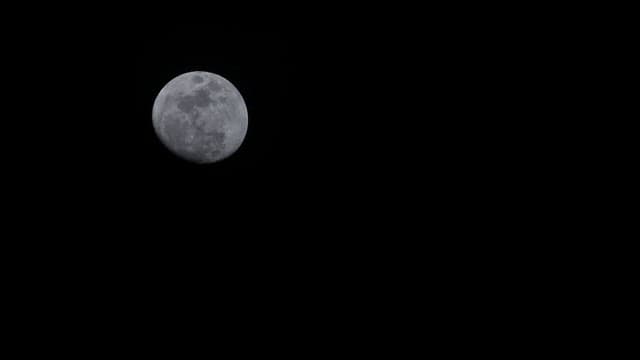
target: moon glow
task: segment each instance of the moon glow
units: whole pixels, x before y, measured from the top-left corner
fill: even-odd
[[[155,132],[165,146],[172,152],[182,159],[192,162],[202,164],[217,162],[230,156],[240,147],[245,137],[248,126],[248,115],[246,105],[238,90],[226,79],[213,73],[197,71],[182,74],[169,81],[161,90],[155,100],[152,115]]]

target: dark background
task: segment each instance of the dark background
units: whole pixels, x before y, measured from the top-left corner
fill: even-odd
[[[557,120],[568,115],[555,107],[568,101],[566,94],[573,62],[561,54],[573,40],[554,35],[555,43],[516,17],[493,22],[455,11],[446,16],[429,16],[429,22],[394,20],[398,26],[372,20],[337,19],[330,24],[278,23],[250,26],[202,21],[173,21],[142,17],[144,21],[96,22],[87,19],[38,27],[28,39],[15,39],[8,44],[16,49],[6,57],[24,71],[12,71],[23,95],[10,109],[33,121],[15,121],[5,143],[10,185],[15,213],[43,219],[53,231],[69,231],[72,239],[100,234],[123,241],[132,250],[182,251],[186,254],[209,254],[218,247],[246,248],[259,253],[299,254],[303,247],[310,255],[328,252],[349,257],[358,252],[403,252],[414,246],[442,246],[447,241],[419,242],[415,238],[449,236],[490,229],[510,235],[510,228],[531,219],[515,209],[546,196],[545,187],[556,183],[558,177],[537,169],[562,170],[572,163],[568,155],[555,151],[567,133]],[[164,148],[154,134],[151,119],[153,100],[164,84],[181,73],[197,69],[226,76],[239,89],[248,106],[249,128],[245,142],[235,155],[217,164],[196,165],[181,161]]]
[[[540,117],[543,108],[559,100],[553,92],[537,90],[549,72],[544,71],[546,64],[565,65],[535,50],[537,42],[528,31],[505,32],[511,25],[435,19],[424,26],[407,24],[393,29],[373,23],[354,26],[339,23],[332,27],[294,26],[244,28],[220,25],[213,30],[208,22],[169,23],[162,26],[134,22],[116,26],[81,24],[38,33],[33,42],[20,42],[19,60],[31,68],[43,63],[48,71],[31,73],[52,89],[35,106],[25,104],[40,120],[37,132],[26,130],[38,147],[17,146],[25,157],[38,158],[37,166],[16,159],[18,182],[35,188],[34,200],[83,223],[108,231],[138,232],[144,239],[160,236],[205,244],[225,243],[210,240],[226,228],[236,236],[258,232],[283,239],[317,236],[328,238],[349,237],[352,249],[372,238],[397,238],[427,224],[456,223],[461,217],[478,227],[491,222],[481,221],[490,210],[507,211],[522,195],[524,182],[539,181],[535,168],[561,129],[547,126],[553,117]],[[154,135],[150,111],[158,91],[176,75],[196,69],[220,74],[235,84],[247,102],[250,125],[245,142],[235,155],[217,164],[195,165],[182,161],[165,149]],[[539,132],[545,132],[548,147],[534,145]],[[33,91],[25,81],[26,92]]]
[[[348,342],[357,328],[407,329],[413,339],[412,326],[385,324],[440,313],[453,334],[466,321],[487,313],[475,326],[496,322],[491,309],[506,311],[511,322],[523,322],[510,315],[532,308],[519,299],[538,299],[530,286],[549,287],[539,273],[576,255],[566,253],[555,237],[572,237],[572,228],[560,233],[550,228],[567,220],[568,191],[574,184],[561,176],[574,162],[576,151],[565,140],[575,137],[574,128],[565,121],[571,113],[569,87],[576,61],[563,55],[575,38],[541,34],[538,26],[528,26],[518,14],[493,19],[465,9],[393,18],[385,9],[383,17],[349,16],[342,23],[329,16],[316,24],[247,27],[222,24],[216,19],[176,22],[178,15],[158,18],[146,15],[123,23],[115,15],[101,22],[85,16],[65,22],[55,17],[15,36],[17,27],[7,30],[5,77],[14,81],[4,107],[10,121],[3,122],[3,194],[5,243],[5,253],[11,279],[17,284],[17,299],[34,314],[66,316],[56,302],[116,320],[117,334],[134,321],[164,331],[173,320],[206,318],[200,326],[188,327],[202,336],[221,313],[232,317],[230,330],[258,321],[257,334],[271,334],[279,324],[295,331],[310,325],[332,334],[342,329]],[[195,70],[211,71],[227,78],[239,89],[249,108],[249,130],[244,144],[235,155],[217,164],[198,166],[178,160],[156,139],[151,122],[153,100],[164,84],[180,73]],[[576,270],[559,280],[559,289],[574,281]],[[68,323],[66,317],[50,324]]]

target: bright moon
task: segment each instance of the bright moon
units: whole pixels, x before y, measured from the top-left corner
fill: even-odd
[[[248,115],[246,105],[238,90],[226,79],[213,73],[196,71],[183,74],[176,77],[167,83],[156,97],[153,108],[153,123],[156,134],[167,148],[179,157],[191,162],[203,164],[216,162],[231,156],[241,145],[246,135],[248,124]]]

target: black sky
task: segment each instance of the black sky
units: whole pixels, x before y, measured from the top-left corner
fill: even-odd
[[[280,27],[260,28],[224,27],[212,30],[209,23],[83,27],[62,28],[50,34],[41,32],[24,58],[47,69],[41,77],[53,91],[34,109],[43,113],[39,127],[40,146],[21,150],[26,156],[39,159],[36,168],[16,160],[28,183],[46,178],[45,186],[39,188],[49,206],[70,202],[81,215],[91,217],[91,210],[129,219],[132,223],[174,225],[226,223],[229,228],[258,227],[303,235],[347,226],[354,235],[370,224],[392,231],[405,229],[395,223],[455,213],[460,203],[473,204],[466,211],[477,211],[497,189],[504,189],[536,175],[525,166],[536,149],[525,145],[532,139],[528,132],[538,109],[527,101],[536,101],[537,96],[523,97],[517,86],[541,75],[523,64],[531,58],[531,50],[517,45],[527,40],[524,34],[511,35],[489,29],[478,33],[471,22],[465,27],[437,21],[423,26],[407,25],[393,31],[371,23],[358,27]],[[178,159],[163,147],[153,132],[151,110],[156,94],[171,78],[194,69],[220,74],[235,84],[247,102],[250,127],[245,142],[237,153],[219,164],[197,166]],[[292,224],[306,224],[300,234]],[[428,208],[426,216],[415,208]],[[106,217],[95,216],[98,223]]]

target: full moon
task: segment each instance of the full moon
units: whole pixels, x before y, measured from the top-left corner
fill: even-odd
[[[154,102],[152,118],[155,131],[163,144],[172,152],[182,159],[195,163],[204,164],[217,162],[230,156],[240,147],[245,137],[248,126],[248,115],[246,105],[238,90],[226,79],[221,76],[207,72],[196,71],[179,75],[167,83],[158,94]]]

